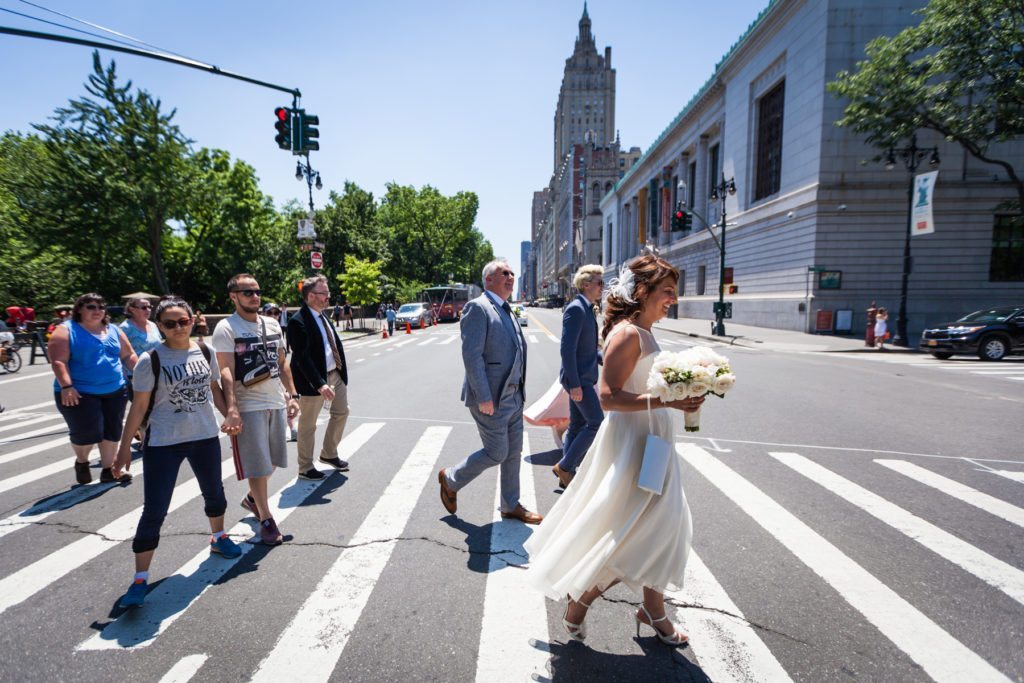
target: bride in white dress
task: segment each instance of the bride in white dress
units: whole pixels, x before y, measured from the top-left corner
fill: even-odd
[[[651,398],[652,420],[648,416],[647,378],[659,347],[651,331],[652,324],[664,317],[677,299],[678,270],[654,255],[644,255],[627,264],[617,284],[612,282],[606,304],[604,368],[599,383],[599,395],[606,417],[571,486],[569,486],[524,547],[530,553],[529,580],[553,600],[568,599],[563,624],[571,639],[584,640],[587,608],[606,590],[620,581],[644,598],[636,616],[638,634],[641,623],[652,627],[661,641],[674,647],[687,643],[687,636],[677,631],[665,612],[664,591],[681,589],[692,533],[690,513],[683,487],[680,458],[671,458],[662,495],[656,495],[636,487],[647,434],[652,432],[674,444],[671,410],[698,410],[704,398],[663,403]]]

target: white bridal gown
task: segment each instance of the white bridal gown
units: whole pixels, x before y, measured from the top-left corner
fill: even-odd
[[[644,586],[663,591],[681,589],[692,536],[691,517],[683,486],[681,457],[671,457],[662,496],[636,488],[647,434],[651,432],[647,410],[635,412],[608,411],[591,447],[572,482],[524,546],[531,558],[527,574],[532,584],[556,601],[567,594],[575,599],[594,586],[608,587],[616,578],[639,594]],[[634,394],[646,394],[647,378],[659,348],[651,332],[624,322],[611,331],[609,338],[629,326],[639,331],[641,356],[623,388]],[[654,408],[661,403],[652,401],[653,433],[673,444],[674,439],[671,408]],[[698,448],[687,443],[682,449]]]

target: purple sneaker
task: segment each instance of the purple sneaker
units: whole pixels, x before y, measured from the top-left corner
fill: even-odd
[[[259,515],[257,507],[254,500],[251,495],[247,494],[240,503],[240,506],[248,511],[254,515],[258,517]]]
[[[271,546],[276,546],[282,544],[283,540],[283,536],[277,526],[273,518],[269,518],[260,522],[260,536],[263,544]]]

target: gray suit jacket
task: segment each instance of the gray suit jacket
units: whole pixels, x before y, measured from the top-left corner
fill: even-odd
[[[493,401],[496,407],[511,379],[510,374],[515,364],[518,348],[522,347],[522,376],[524,381],[526,375],[526,345],[517,321],[513,315],[511,322],[518,340],[509,332],[504,321],[506,315],[485,292],[467,303],[463,309],[460,322],[460,328],[465,376],[461,398],[467,406],[475,407],[482,402]],[[525,381],[520,383],[519,392],[525,396],[522,385]]]

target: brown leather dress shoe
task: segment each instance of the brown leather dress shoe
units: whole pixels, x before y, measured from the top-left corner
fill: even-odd
[[[558,484],[561,489],[565,489],[573,479],[576,473],[564,471],[557,463],[552,467],[552,471],[558,479]]]
[[[455,514],[457,509],[457,492],[451,489],[447,482],[445,469],[441,469],[438,474],[438,478],[440,486],[440,493],[441,501],[448,513]]]
[[[542,523],[543,518],[540,514],[529,511],[520,504],[512,512],[501,512],[502,518],[509,519],[517,519],[527,524],[532,524],[534,525]]]

